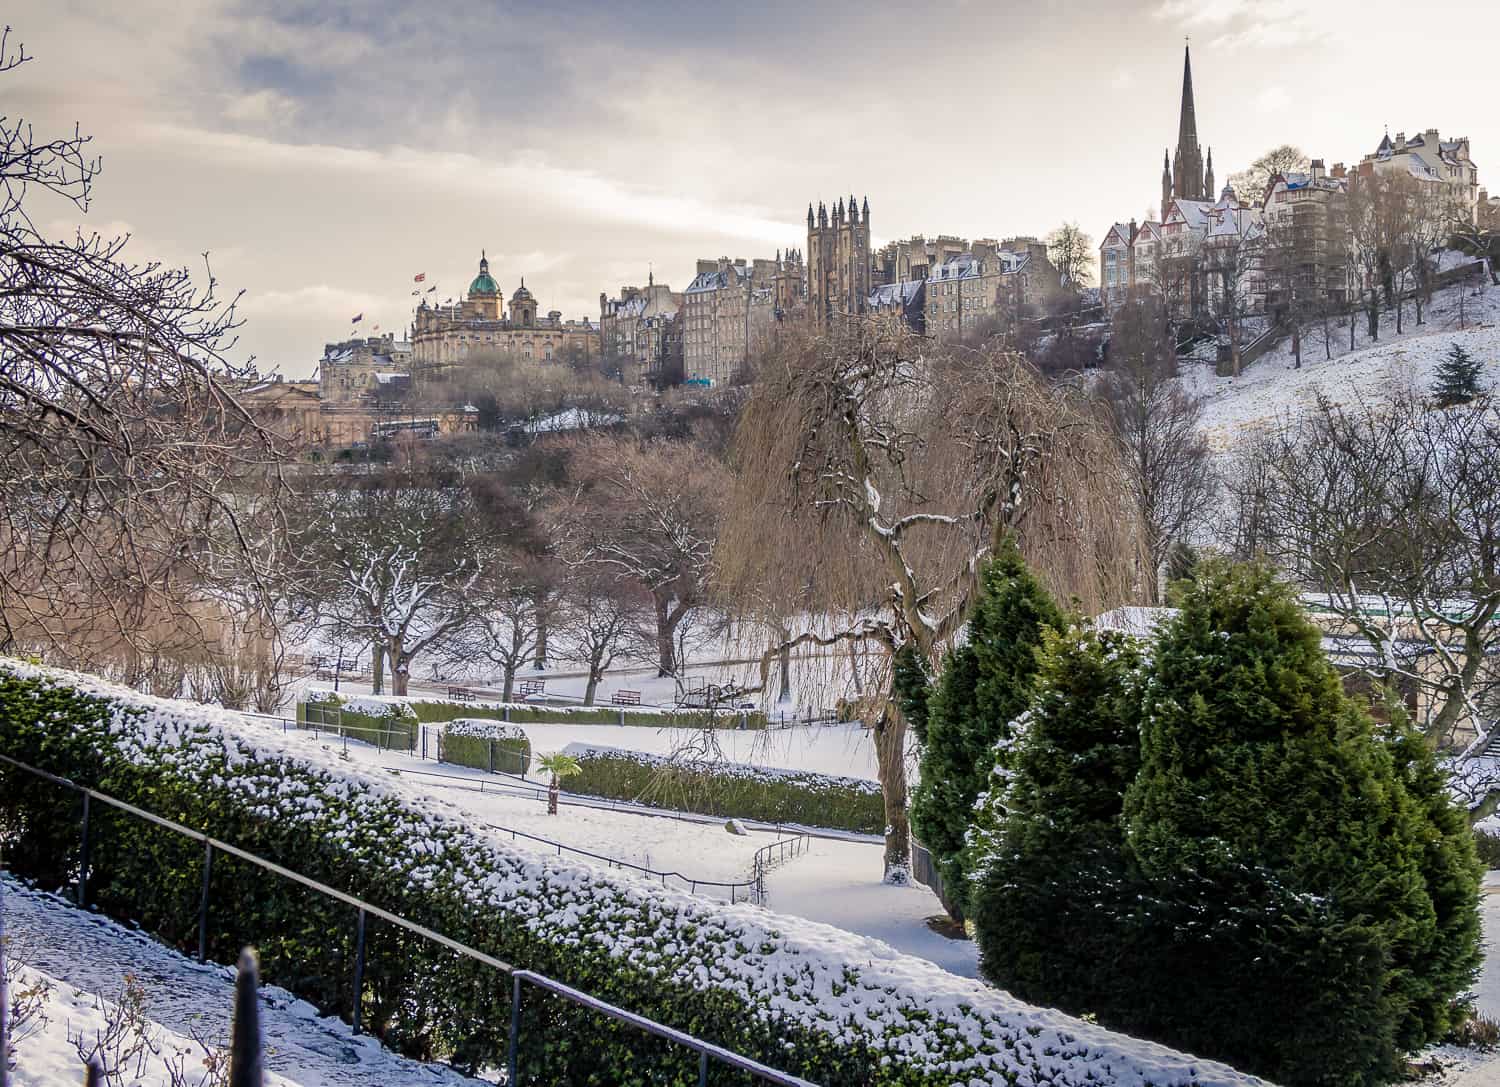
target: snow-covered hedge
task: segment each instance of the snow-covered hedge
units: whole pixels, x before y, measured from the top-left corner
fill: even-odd
[[[438,737],[438,757],[440,761],[486,770],[523,774],[529,769],[532,749],[526,733],[518,727],[486,719],[458,718],[444,725]]]
[[[173,817],[516,963],[825,1085],[981,1085],[1244,1087],[1260,1080],[1031,1005],[870,940],[818,924],[687,896],[588,865],[523,851],[471,827],[457,807],[425,795],[408,779],[365,770],[266,725],[196,704],[150,698],[85,676],[0,660],[0,751]],[[467,1067],[500,1064],[507,1041],[509,985],[489,971],[379,924],[369,926],[365,1020],[386,1042],[418,1055],[448,1055]],[[214,863],[208,935],[210,954],[225,962],[246,942],[258,944],[268,981],[287,986],[323,1008],[349,1013],[353,911],[223,855]],[[93,904],[189,948],[196,942],[201,846],[95,804],[90,894]],[[521,1009],[522,1076],[552,1082],[695,1083],[696,1061],[666,1044],[566,1003],[532,994]],[[56,887],[72,879],[78,860],[78,802],[57,788],[8,767],[0,770],[0,821],[12,870]]]
[[[582,773],[568,779],[568,791],[616,799],[641,800],[663,807],[712,815],[840,829],[880,834],[886,821],[880,785],[869,780],[723,761],[691,760],[591,744],[572,743],[564,751],[578,759]]]
[[[347,696],[327,689],[313,688],[308,691],[306,702],[297,704],[296,717],[299,723],[331,727],[336,720],[338,727],[350,736],[387,749],[412,750],[418,717],[402,700],[362,696]],[[329,711],[338,710],[336,718]]]
[[[654,727],[702,727],[762,729],[766,727],[766,716],[758,711],[724,710],[712,715],[703,710],[644,707],[561,705],[498,701],[463,701],[425,695],[421,697],[368,696],[347,700],[345,706],[356,702],[362,707],[402,707],[424,723],[439,723],[462,717],[486,717],[513,723],[603,724]],[[309,688],[308,700],[332,693]]]

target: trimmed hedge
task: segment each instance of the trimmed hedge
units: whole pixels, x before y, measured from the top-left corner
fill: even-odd
[[[419,723],[440,723],[460,718],[486,718],[514,723],[602,724],[648,727],[714,728],[760,730],[767,727],[766,715],[759,711],[722,711],[714,715],[702,710],[657,710],[604,706],[547,705],[519,702],[469,702],[430,698],[420,699],[374,696],[364,696],[349,700],[362,708],[373,705],[403,706],[410,709]],[[299,703],[299,721],[303,709]]]
[[[680,763],[658,755],[585,744],[569,744],[564,751],[578,758],[581,774],[568,778],[568,791],[619,800],[640,801],[673,810],[776,823],[790,823],[876,834],[884,831],[884,801],[878,783],[862,779],[725,762]]]
[[[363,740],[385,750],[413,750],[418,719],[403,704],[358,697],[346,698],[329,691],[316,693],[322,697],[312,697],[296,706],[296,720],[301,724],[321,728],[334,726],[319,720],[318,708],[338,709],[338,728],[355,739]]]
[[[532,750],[529,739],[522,729],[486,721],[460,718],[449,723],[438,734],[438,761],[491,771],[525,774],[530,766]]]
[[[1046,1083],[1053,1087],[1254,1087],[1254,1078],[1040,1008],[850,934],[743,906],[709,902],[595,867],[523,850],[475,830],[409,780],[368,771],[265,726],[208,707],[152,698],[86,677],[0,660],[0,752],[170,817],[495,955],[827,1087]],[[415,1057],[444,1057],[465,1070],[500,1065],[506,1051],[510,1009],[508,980],[421,939],[372,921],[367,930],[365,1022],[387,1044]],[[207,946],[212,959],[231,962],[246,942],[259,947],[265,976],[329,1012],[349,1014],[355,910],[222,854],[213,865]],[[202,846],[105,805],[93,806],[89,904],[185,948],[195,947]],[[569,1003],[531,990],[520,1008],[520,1074],[528,1084],[696,1084],[697,1056]],[[13,872],[53,888],[72,882],[79,862],[79,802],[75,794],[0,763],[0,828]],[[710,1083],[740,1083],[744,1078],[715,1067]]]

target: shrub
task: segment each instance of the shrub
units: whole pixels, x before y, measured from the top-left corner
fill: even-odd
[[[1061,628],[1065,621],[1052,599],[1028,570],[1013,539],[1007,536],[995,558],[982,571],[979,594],[966,629],[966,642],[949,655],[935,691],[925,703],[925,735],[918,782],[910,805],[913,829],[938,866],[944,884],[960,901],[948,904],[963,909],[968,887],[964,848],[977,797],[986,786],[999,753],[996,746],[1009,738],[1010,723],[1027,708],[1037,667],[1036,653],[1044,630]],[[902,702],[920,707],[922,698],[907,690]]]
[[[343,696],[331,691],[314,689],[309,691],[307,701],[297,705],[296,716],[299,723],[318,728],[336,729],[349,736],[387,750],[413,750],[417,720],[411,708],[402,702],[374,697]]]
[[[481,719],[458,718],[448,723],[439,733],[438,750],[439,761],[491,771],[525,774],[531,763],[531,744],[524,731],[519,728]]]
[[[1462,913],[1476,909],[1478,878],[1468,841],[1455,835],[1447,798],[1424,779],[1432,764],[1405,741],[1380,743],[1368,710],[1346,695],[1297,599],[1264,568],[1209,564],[1183,595],[1180,611],[1162,626],[1145,672],[1141,722],[1141,766],[1123,801],[1128,851],[1150,889],[1126,946],[1141,992],[1113,998],[1115,1007],[1100,1017],[1221,1056],[1287,1084],[1365,1084],[1398,1076],[1403,1050],[1423,1043],[1477,959],[1477,929]]]
[[[1490,833],[1475,829],[1474,838],[1476,853],[1483,867],[1489,870],[1500,869],[1500,835]]]
[[[1137,993],[1129,958],[1118,954],[1125,937],[1118,922],[1133,884],[1124,853],[1120,820],[1124,790],[1134,778],[1140,761],[1138,729],[1130,708],[1138,702],[1141,651],[1129,635],[1076,629],[1065,634],[1045,632],[1033,706],[1023,718],[1006,766],[997,769],[989,792],[982,797],[969,838],[967,866],[971,874],[971,913],[984,976],[1024,999],[1035,999],[1080,1013],[1102,1008],[1100,995]]]
[[[270,729],[204,706],[154,699],[80,676],[0,663],[0,752],[178,820],[514,963],[829,1087],[868,1085],[934,1087],[960,1082],[1048,1083],[1053,1086],[1253,1087],[1240,1073],[1015,1001],[915,959],[871,949],[870,941],[750,907],[708,902],[583,864],[527,852],[471,829],[405,779],[364,771]],[[464,1069],[500,1065],[506,1050],[510,987],[494,974],[426,941],[373,921],[368,928],[365,1020],[383,1041],[417,1057],[447,1056]],[[326,1011],[348,1012],[355,911],[222,854],[213,866],[208,953],[229,962],[253,940],[267,981],[287,986]],[[95,805],[91,903],[185,948],[195,945],[202,846],[136,818]],[[695,1056],[573,1005],[531,992],[521,1008],[520,1074],[529,1082],[640,1084],[696,1083]],[[13,872],[57,886],[70,879],[79,860],[76,797],[9,766],[0,766],[0,826]]]
[[[672,710],[594,706],[548,705],[519,702],[483,702],[369,696],[352,700],[361,711],[380,706],[399,706],[408,710],[419,723],[441,723],[460,718],[484,718],[511,723],[601,724],[652,727],[747,729],[757,730],[766,728],[766,716],[760,711],[722,711],[713,714],[702,710]],[[330,692],[309,692],[309,698]],[[299,721],[303,711],[299,704]]]
[[[581,773],[568,781],[569,792],[646,803],[673,810],[775,823],[789,823],[877,834],[884,829],[884,805],[880,787],[876,781],[718,761],[679,761],[658,755],[583,744],[570,744],[565,751],[578,758]]]

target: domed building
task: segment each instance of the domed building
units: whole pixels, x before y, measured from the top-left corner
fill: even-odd
[[[560,311],[551,311],[544,317],[538,317],[538,302],[522,280],[510,299],[507,316],[503,289],[491,273],[486,254],[482,251],[477,274],[470,284],[465,298],[456,304],[431,306],[424,300],[417,309],[411,330],[411,367],[414,384],[443,380],[454,368],[472,362],[476,364],[508,358],[524,361],[558,362],[571,361],[592,362],[600,357],[599,328],[588,320],[564,322]]]

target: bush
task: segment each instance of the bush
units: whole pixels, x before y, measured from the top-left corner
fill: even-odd
[[[1494,834],[1479,830],[1474,830],[1474,838],[1476,853],[1483,867],[1489,870],[1500,869],[1500,835]]]
[[[460,718],[447,723],[438,736],[438,761],[475,768],[523,775],[529,770],[532,750],[530,742],[524,731],[518,728],[485,720]]]
[[[911,816],[914,832],[935,859],[945,888],[958,900],[946,904],[962,912],[969,887],[964,842],[977,799],[1010,737],[1010,723],[1026,709],[1031,695],[1043,630],[1063,628],[1064,618],[1046,591],[1029,572],[1012,538],[1006,537],[996,557],[981,572],[979,595],[967,625],[965,643],[949,655],[935,691],[923,706],[916,675],[905,669],[902,703],[925,714],[925,733],[918,784],[912,797]]]
[[[700,710],[664,710],[618,707],[563,705],[559,706],[524,703],[453,701],[430,698],[418,700],[406,698],[369,696],[350,700],[361,711],[370,712],[373,707],[387,706],[407,708],[419,723],[441,723],[461,718],[483,718],[512,723],[600,724],[651,727],[746,729],[758,730],[766,728],[765,714],[759,711],[721,711],[715,714]],[[309,691],[310,699],[331,692]],[[299,721],[304,708],[299,704]]]
[[[1076,629],[1065,634],[1046,631],[1033,707],[1022,719],[1007,766],[998,769],[981,803],[968,841],[971,913],[984,976],[1023,999],[1036,999],[1078,1012],[1113,1010],[1100,1006],[1101,994],[1125,1000],[1138,992],[1130,957],[1118,954],[1126,935],[1117,923],[1134,886],[1124,852],[1120,821],[1124,790],[1134,778],[1140,761],[1139,736],[1132,708],[1139,701],[1140,648],[1129,635]]]
[[[1141,722],[1141,766],[1123,801],[1128,850],[1151,892],[1128,943],[1147,1002],[1132,995],[1114,1019],[1185,1046],[1197,1047],[1287,1084],[1366,1084],[1399,1076],[1404,1051],[1440,1037],[1449,1001],[1466,986],[1478,961],[1477,870],[1468,836],[1457,836],[1454,813],[1427,755],[1398,723],[1383,744],[1365,707],[1346,695],[1294,593],[1263,568],[1210,564],[1183,596],[1179,613],[1162,626],[1146,670]]]
[[[418,719],[410,708],[402,702],[369,697],[345,697],[328,690],[311,690],[305,703],[297,703],[296,718],[299,723],[315,728],[333,730],[386,750],[413,750]]]
[[[1013,1001],[916,959],[871,951],[869,941],[759,910],[696,899],[598,868],[514,848],[451,817],[407,779],[373,773],[212,708],[154,699],[83,677],[6,662],[0,665],[0,752],[175,819],[518,965],[824,1085],[934,1087],[960,1082],[1027,1082],[1072,1087],[1117,1083],[1138,1087],[1253,1087],[1240,1073]],[[365,1022],[385,1043],[416,1057],[448,1056],[461,1068],[495,1067],[505,1060],[510,985],[433,944],[372,920],[367,931]],[[247,942],[259,947],[264,976],[333,1013],[348,1014],[355,911],[221,853],[212,867],[209,957],[231,962]],[[94,805],[90,903],[186,949],[195,946],[202,845],[102,805]],[[574,1005],[531,992],[520,1010],[520,1072],[525,1082],[639,1084],[697,1083],[696,1056]],[[0,764],[0,828],[13,872],[55,886],[71,881],[78,862],[78,802],[72,793]]]
[[[880,787],[877,782],[810,772],[759,767],[736,763],[703,761],[681,762],[652,754],[574,743],[565,750],[578,758],[582,773],[569,779],[568,791],[619,800],[638,801],[673,810],[775,823],[788,823],[877,834],[884,829],[884,805]]]

